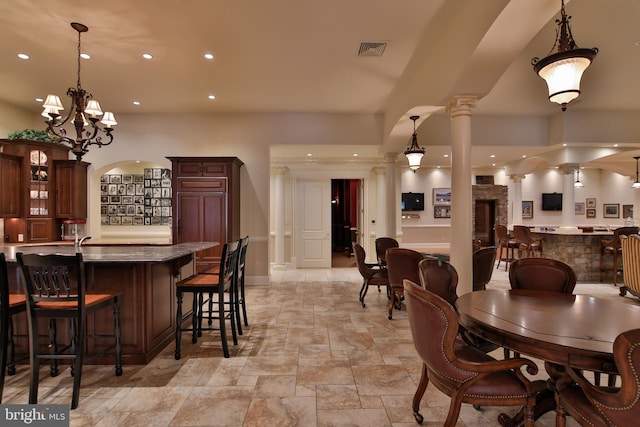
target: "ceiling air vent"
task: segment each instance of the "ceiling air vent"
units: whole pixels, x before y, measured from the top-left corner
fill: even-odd
[[[358,56],[365,57],[381,57],[387,45],[387,42],[362,42],[358,52]]]

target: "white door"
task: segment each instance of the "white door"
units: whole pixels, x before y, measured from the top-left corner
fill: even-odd
[[[331,268],[331,189],[330,180],[298,180],[296,186],[295,206],[296,216],[296,255],[298,268]]]

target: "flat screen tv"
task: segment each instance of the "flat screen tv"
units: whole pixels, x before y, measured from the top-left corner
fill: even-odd
[[[562,211],[562,193],[542,193],[542,211]]]
[[[410,192],[406,193],[402,193],[402,197],[401,208],[402,211],[424,211],[424,193],[413,193]]]

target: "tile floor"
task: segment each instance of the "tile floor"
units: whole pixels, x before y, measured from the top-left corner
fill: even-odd
[[[387,299],[384,292],[378,293],[372,288],[366,298],[366,309],[357,302],[361,279],[355,268],[335,268],[327,270],[282,270],[273,272],[271,286],[248,287],[249,326],[227,360],[222,357],[219,337],[211,331],[194,345],[184,334],[182,360],[174,360],[172,343],[147,366],[126,366],[123,377],[113,377],[113,366],[85,366],[79,407],[71,413],[71,426],[395,426],[416,426],[410,406],[420,374],[421,364],[415,352],[405,311],[395,312],[391,321],[386,318]],[[70,402],[71,380],[67,370],[53,379],[42,372],[39,403],[66,403]],[[430,385],[421,404],[426,426],[443,425],[450,399]],[[499,412],[514,414],[518,408],[483,408],[480,412],[465,404],[460,415],[458,426],[495,426]],[[26,403],[28,374],[26,366],[20,366],[17,375],[7,378],[3,403]],[[589,293],[620,299],[613,284],[577,285],[576,293]],[[495,271],[489,287],[508,288],[508,278],[502,268]],[[549,413],[535,423],[539,426],[554,426],[554,413]],[[572,420],[568,419],[568,426],[578,425]],[[633,298],[627,298],[628,303],[637,304]]]

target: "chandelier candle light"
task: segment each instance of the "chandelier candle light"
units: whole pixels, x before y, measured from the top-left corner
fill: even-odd
[[[422,158],[425,152],[425,148],[420,148],[417,141],[416,126],[416,121],[420,116],[411,116],[410,119],[413,120],[414,130],[412,137],[412,141],[411,146],[404,151],[404,155],[407,157],[409,164],[409,168],[415,173],[416,170],[420,168]]]
[[[571,16],[567,16],[565,12],[564,0],[561,0],[561,19],[555,20],[558,25],[556,39],[551,53],[545,58],[534,57],[531,62],[536,73],[547,82],[550,101],[561,105],[564,112],[568,104],[580,95],[580,82],[584,71],[588,68],[598,52],[598,48],[578,48],[573,38],[569,22]]]
[[[113,137],[112,132],[114,127],[117,123],[112,112],[105,112],[101,122],[104,128],[100,127],[98,123],[99,119],[103,114],[98,101],[93,98],[92,94],[85,91],[81,86],[80,74],[81,62],[81,33],[88,31],[88,27],[80,23],[72,22],[71,27],[78,32],[77,86],[68,89],[67,94],[72,100],[72,108],[63,120],[59,112],[64,109],[59,97],[50,93],[43,104],[44,109],[42,116],[47,118],[47,134],[53,142],[68,143],[77,160],[81,160],[83,155],[87,153],[89,145],[105,146],[111,144]],[[68,136],[64,126],[73,115],[72,123],[76,132],[76,139]],[[99,133],[105,133],[105,140]]]

